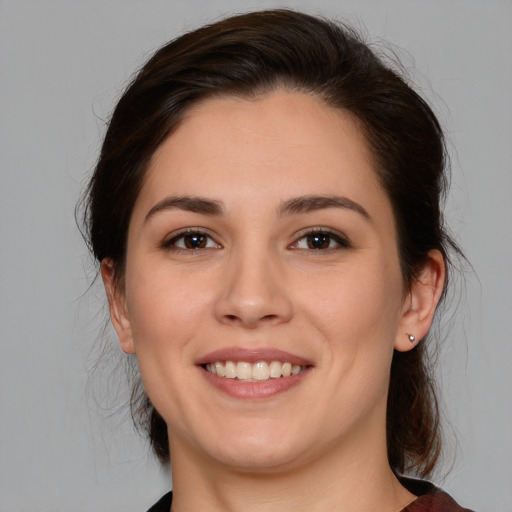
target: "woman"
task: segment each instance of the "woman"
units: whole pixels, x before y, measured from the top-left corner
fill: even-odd
[[[236,16],[187,34],[161,48],[142,69],[116,106],[88,192],[86,217],[91,248],[99,263],[120,345],[126,354],[135,354],[146,394],[134,406],[140,422],[146,418],[151,444],[161,461],[171,460],[174,489],[150,510],[201,510],[345,510],[377,511],[463,510],[449,496],[426,482],[403,478],[404,471],[426,478],[434,469],[441,448],[437,404],[429,372],[426,345],[434,314],[446,290],[450,249],[458,251],[444,230],[440,205],[445,185],[445,150],[442,131],[431,109],[394,71],[385,66],[350,29],[296,12],[279,10]]]

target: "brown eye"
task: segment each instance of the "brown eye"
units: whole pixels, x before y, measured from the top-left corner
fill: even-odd
[[[174,237],[163,245],[168,249],[194,250],[216,248],[220,248],[220,245],[215,242],[206,232],[184,232]]]
[[[320,231],[316,232],[310,232],[299,238],[293,247],[297,249],[314,250],[314,251],[335,249],[348,248],[350,245],[344,237],[336,233],[332,233],[328,231]]]
[[[327,234],[313,234],[315,235],[310,235],[306,237],[307,245],[309,249],[326,249],[330,247],[331,241],[331,236]]]
[[[207,236],[200,234],[191,234],[183,236],[183,243],[186,248],[191,249],[198,249],[206,247],[207,243]]]

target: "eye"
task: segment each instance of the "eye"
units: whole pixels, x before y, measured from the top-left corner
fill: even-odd
[[[215,242],[209,234],[201,231],[191,230],[187,230],[176,235],[164,243],[164,247],[171,249],[173,248],[183,250],[193,250],[217,248],[222,247],[216,242]]]
[[[292,247],[297,249],[316,250],[325,250],[350,247],[348,241],[340,234],[325,230],[320,230],[307,233],[299,238]]]

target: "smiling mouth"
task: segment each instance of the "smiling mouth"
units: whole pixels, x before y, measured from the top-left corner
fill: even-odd
[[[300,373],[305,370],[306,366],[273,360],[272,362],[260,361],[253,364],[248,362],[242,361],[237,362],[229,361],[218,361],[214,363],[207,363],[203,365],[206,371],[219,377],[230,379],[234,379],[247,382],[260,382],[289,377]]]

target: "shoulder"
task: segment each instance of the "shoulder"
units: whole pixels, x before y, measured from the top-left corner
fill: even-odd
[[[147,512],[169,512],[172,502],[172,492],[168,492],[168,493],[164,495],[161,499],[150,508]]]
[[[431,483],[423,480],[401,477],[400,482],[412,493],[419,497],[402,510],[402,512],[474,512],[469,509],[464,508],[457,504],[451,496]]]

